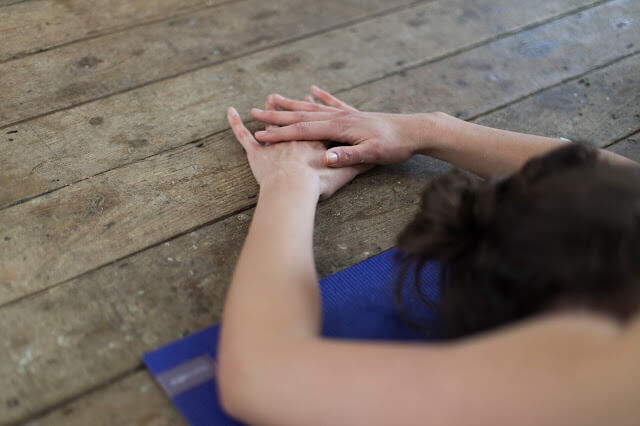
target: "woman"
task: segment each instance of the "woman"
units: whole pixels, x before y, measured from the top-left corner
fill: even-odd
[[[259,200],[250,230],[236,268],[225,308],[219,356],[219,388],[223,405],[232,416],[251,424],[305,425],[478,424],[637,425],[640,418],[640,316],[637,311],[640,294],[640,170],[634,162],[605,151],[553,139],[514,133],[470,124],[441,113],[398,115],[360,112],[314,86],[310,91],[322,104],[270,96],[265,111],[252,109],[253,117],[270,125],[254,138],[231,107],[228,117],[235,135],[245,149],[252,170],[260,185]],[[425,191],[420,212],[399,238],[399,246],[409,254],[408,261],[438,259],[444,267],[441,311],[446,332],[455,339],[435,344],[395,344],[330,340],[320,337],[320,305],[312,247],[314,213],[318,199],[325,198],[372,165],[404,161],[416,154],[430,155],[488,179],[481,182],[456,172],[432,180]],[[351,144],[329,149],[319,139]]]

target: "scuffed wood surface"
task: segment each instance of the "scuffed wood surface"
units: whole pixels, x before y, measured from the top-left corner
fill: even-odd
[[[74,0],[4,0],[0,6],[8,6],[0,9],[0,61],[9,60],[18,57],[47,50],[52,47],[155,20],[204,8],[225,2],[225,0],[105,0],[92,1]]]
[[[321,2],[310,2],[303,0],[278,0],[266,2],[259,0],[245,0],[193,13],[74,44],[9,62],[0,65],[0,92],[5,100],[0,105],[0,127],[14,122],[106,96],[148,83],[216,63],[254,51],[319,32],[353,21],[413,3],[415,0],[371,0],[364,8],[361,0],[329,0]]]
[[[347,89],[424,62],[447,56],[474,45],[587,4],[587,0],[545,0],[533,8],[524,6],[524,0],[455,0],[420,5],[405,11],[370,20],[216,65],[60,112],[9,127],[2,131],[35,132],[55,155],[50,159],[59,167],[65,166],[72,169],[67,175],[83,179],[99,173],[199,139],[228,128],[225,117],[226,107],[232,103],[242,111],[263,102],[265,96],[276,89],[292,96],[307,92],[309,84],[316,83],[331,91]],[[38,168],[22,186],[15,184],[0,195],[0,207],[5,206],[73,182],[59,176],[55,182],[49,175],[40,176]],[[23,153],[9,164],[19,169],[0,168],[0,182],[4,181],[3,174],[27,176],[38,163]]]

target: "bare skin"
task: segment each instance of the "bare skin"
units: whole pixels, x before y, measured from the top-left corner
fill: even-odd
[[[320,303],[313,254],[313,226],[316,204],[368,167],[364,164],[335,168],[325,166],[327,149],[320,141],[259,145],[232,108],[227,116],[236,136],[245,149],[253,172],[261,187],[256,212],[235,271],[225,307],[220,344],[218,384],[224,409],[233,416],[250,424],[304,425],[387,425],[391,424],[478,425],[567,425],[636,425],[640,412],[637,396],[640,392],[640,314],[624,327],[608,318],[587,312],[567,312],[548,314],[454,343],[424,344],[394,344],[332,340],[320,337]],[[561,142],[518,138],[512,140],[506,132],[502,143],[513,147],[504,155],[466,143],[454,148],[441,148],[462,164],[467,160],[478,174],[491,175],[494,168],[482,165],[487,161],[502,166],[501,172],[517,169],[521,163]],[[413,142],[397,141],[380,129],[375,136],[361,140],[362,147],[387,142],[400,146],[396,159],[400,162]],[[439,138],[464,137],[444,125],[428,137]],[[334,99],[312,92],[326,106],[345,109]],[[276,105],[288,109],[272,96],[265,111],[273,113]],[[320,133],[309,133],[308,138],[327,139]],[[485,153],[480,159],[472,158],[477,149]],[[279,117],[268,122],[287,125]],[[303,108],[315,108],[308,100]],[[498,160],[488,158],[496,153]]]
[[[321,89],[311,86],[311,92],[323,105],[292,100],[273,94],[272,99],[276,106],[287,111],[267,111],[252,109],[253,118],[264,122],[284,126],[256,132],[256,139],[268,143],[296,140],[331,140],[354,145],[330,149],[325,156],[325,164],[330,167],[342,167],[360,163],[387,164],[405,161],[415,154],[429,155],[484,177],[509,174],[515,172],[530,158],[547,152],[567,142],[562,140],[495,129],[470,123],[439,112],[422,114],[390,114],[359,111]],[[611,161],[629,164],[633,162],[616,154],[602,150],[602,155]]]

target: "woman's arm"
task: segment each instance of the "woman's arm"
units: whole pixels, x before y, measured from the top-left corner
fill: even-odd
[[[317,197],[333,192],[357,173],[358,169],[326,169],[321,160],[326,150],[321,143],[285,143],[259,147],[233,111],[228,115],[234,132],[247,151],[251,167],[261,186],[258,205],[229,290],[223,319],[219,353],[218,385],[223,406],[230,414],[250,424],[306,425],[471,424],[518,424],[526,421],[532,424],[634,424],[640,415],[637,399],[640,381],[639,354],[640,329],[636,326],[624,331],[607,319],[584,314],[567,314],[536,319],[456,343],[442,344],[392,344],[330,340],[319,337],[320,308],[312,250],[313,219]]]
[[[246,151],[253,173],[260,185],[259,199],[251,226],[235,271],[225,305],[220,344],[219,363],[219,382],[223,404],[233,412],[237,410],[237,404],[254,398],[246,396],[253,389],[260,389],[255,380],[263,380],[264,374],[270,371],[270,362],[287,346],[317,335],[320,322],[320,306],[312,245],[313,228],[316,205],[319,198],[328,196],[368,167],[363,165],[341,169],[327,169],[321,160],[326,148],[321,142],[284,143],[264,147],[259,145],[242,123],[236,111],[230,108],[228,117],[234,133]],[[254,374],[257,367],[262,375]]]
[[[270,371],[275,351],[317,335],[320,322],[320,306],[312,247],[314,213],[319,194],[316,184],[303,179],[292,179],[286,176],[278,176],[261,183],[258,203],[249,232],[234,273],[224,310],[219,355],[221,392],[223,404],[233,412],[240,408],[235,406],[243,400],[254,401],[259,395],[247,396],[254,389],[261,389],[255,380],[265,380],[255,374],[257,368],[262,376]]]
[[[487,127],[464,121],[443,113],[438,113],[433,116],[421,116],[422,120],[433,121],[426,126],[433,129],[433,133],[425,136],[415,153],[432,156],[483,177],[506,175],[516,172],[531,158],[542,155],[568,142],[557,139],[520,133]],[[621,164],[638,164],[631,160],[609,151],[600,150],[600,155],[610,161]]]
[[[259,120],[285,126],[257,133],[255,137],[264,142],[274,142],[286,140],[327,139],[354,145],[333,148],[326,153],[325,161],[329,167],[341,167],[360,163],[387,164],[404,161],[416,154],[425,154],[448,162],[457,167],[465,169],[483,177],[509,174],[517,170],[528,160],[566,143],[562,140],[490,128],[466,122],[444,113],[407,114],[392,114],[360,112],[324,91],[312,86],[311,93],[325,105],[312,105],[274,95],[272,98],[276,105],[290,111],[270,111],[252,110],[253,117]],[[603,158],[622,164],[638,164],[612,152],[601,150]]]

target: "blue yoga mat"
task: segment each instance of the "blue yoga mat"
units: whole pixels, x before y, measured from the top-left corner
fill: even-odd
[[[414,340],[422,338],[401,319],[396,312],[393,288],[399,270],[400,254],[397,249],[391,249],[321,280],[319,284],[322,301],[323,323],[323,336],[334,338],[380,340]],[[215,382],[215,364],[219,327],[215,325],[144,355],[143,360],[160,385],[191,426],[230,425],[240,425],[223,413],[219,404]],[[411,317],[436,330],[437,324],[434,312],[408,293],[410,286],[406,286],[405,307]],[[435,302],[439,300],[438,281],[438,265],[434,262],[427,262],[420,276],[421,289],[426,298]],[[413,275],[408,275],[407,280],[413,280]]]

